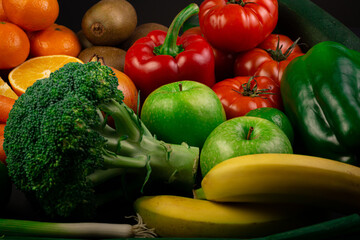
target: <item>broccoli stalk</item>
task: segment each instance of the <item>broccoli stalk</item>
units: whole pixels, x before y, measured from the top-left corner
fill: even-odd
[[[115,125],[115,130],[107,125],[102,129],[98,131],[107,141],[104,151],[104,166],[109,169],[118,168],[151,168],[152,180],[158,180],[162,181],[166,180],[169,183],[179,183],[181,188],[188,189],[192,189],[194,182],[194,177],[196,173],[199,149],[195,147],[191,147],[184,143],[180,145],[166,143],[155,138],[133,112],[127,106],[113,100],[99,107],[100,109],[113,118]],[[103,171],[99,174],[96,172],[88,176],[95,182],[101,182],[103,177]]]
[[[95,61],[84,64],[70,63],[51,74],[49,78],[38,80],[16,101],[10,113],[5,130],[4,148],[7,156],[9,174],[16,187],[23,192],[50,217],[84,216],[86,218],[93,216],[99,206],[117,197],[133,199],[142,193],[153,194],[164,193],[191,194],[195,180],[200,150],[196,147],[191,147],[184,143],[180,145],[166,143],[153,136],[135,113],[123,103],[122,93],[117,88],[117,79],[111,69]],[[113,179],[121,179],[122,185],[109,185]],[[108,125],[108,115],[114,119],[114,126]]]

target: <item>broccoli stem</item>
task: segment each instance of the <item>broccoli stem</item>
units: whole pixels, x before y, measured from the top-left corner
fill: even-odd
[[[121,136],[125,135],[134,141],[138,141],[144,135],[150,136],[152,135],[146,127],[141,122],[133,111],[124,104],[121,104],[113,99],[112,99],[107,102],[99,106],[100,110],[104,111],[106,114],[110,115],[114,118],[115,122],[115,129],[117,134]]]
[[[128,238],[132,237],[151,238],[156,236],[152,229],[148,229],[141,219],[139,215],[135,218],[138,223],[134,225],[126,224],[115,224],[91,222],[68,223],[48,222],[44,222],[24,220],[8,219],[0,219],[0,232],[6,236],[27,236],[46,237],[87,238]]]
[[[112,179],[125,173],[125,169],[119,168],[112,168],[114,169],[97,170],[93,173],[87,176],[88,180],[89,180],[95,185],[93,186],[97,186],[107,181],[108,180]]]
[[[145,183],[150,182],[160,186],[164,184],[172,188],[191,193],[195,183],[195,179],[199,158],[199,148],[189,146],[185,143],[181,144],[170,144],[156,139],[141,121],[135,113],[124,104],[111,100],[99,106],[99,109],[114,119],[115,129],[106,124],[99,129],[96,129],[107,141],[103,156],[105,169],[119,168],[123,168],[140,176],[144,182],[143,186],[147,187]],[[95,184],[103,182],[108,178],[108,174],[97,171],[88,177]],[[123,174],[119,172],[119,175]]]
[[[113,153],[111,154],[109,150],[104,153],[106,154],[103,154],[104,162],[104,167],[109,168],[141,168],[145,167],[147,163],[147,159],[146,157],[141,155],[132,157],[128,157],[120,155]]]

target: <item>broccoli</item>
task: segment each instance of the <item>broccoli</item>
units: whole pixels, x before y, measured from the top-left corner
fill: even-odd
[[[100,205],[117,196],[130,197],[133,192],[140,195],[146,191],[150,194],[157,191],[173,190],[182,194],[192,192],[199,156],[199,149],[185,144],[169,144],[156,139],[133,111],[122,102],[123,98],[122,92],[117,89],[118,81],[111,69],[96,62],[82,63],[69,63],[53,73],[48,77],[37,81],[22,94],[15,103],[10,113],[5,130],[4,148],[7,156],[9,174],[15,186],[39,206],[46,215],[52,217],[68,217],[74,214],[89,217],[93,216]],[[113,178],[122,179],[123,185],[110,185]],[[108,116],[114,118],[114,125],[109,125]]]

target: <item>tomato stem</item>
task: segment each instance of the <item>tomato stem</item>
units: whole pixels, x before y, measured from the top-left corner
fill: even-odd
[[[247,4],[258,4],[255,2],[245,2],[242,0],[228,0],[227,3],[228,4],[237,4],[243,7]]]
[[[248,82],[241,85],[241,86],[243,90],[242,92],[237,90],[233,89],[232,90],[244,96],[255,97],[263,97],[260,95],[264,94],[275,95],[275,93],[267,92],[271,90],[269,89],[258,89],[258,85],[256,80],[254,76],[253,76],[249,78]],[[251,85],[252,81],[256,82],[255,83],[252,88]]]
[[[251,135],[254,129],[251,125],[251,127],[249,129],[247,136],[247,140],[250,140]]]
[[[266,49],[265,51],[269,53],[273,60],[280,62],[287,59],[293,51],[295,48],[297,44],[300,39],[299,37],[296,41],[293,42],[293,43],[283,54],[282,49],[283,45],[280,45],[280,36],[278,36],[278,40],[277,45],[275,50],[271,49]]]

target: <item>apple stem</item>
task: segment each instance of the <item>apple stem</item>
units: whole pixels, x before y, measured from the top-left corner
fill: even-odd
[[[254,129],[251,125],[251,127],[249,129],[247,136],[247,140],[250,140],[250,137]]]
[[[184,89],[182,87],[182,83],[179,83],[179,90],[182,91]]]

